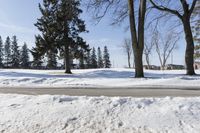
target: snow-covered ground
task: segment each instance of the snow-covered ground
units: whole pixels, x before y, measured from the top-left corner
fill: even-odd
[[[174,98],[170,97],[162,98],[123,98],[115,97],[111,98],[107,97],[80,97],[58,96],[50,96],[48,95],[38,96],[16,95],[4,94],[0,94],[0,133],[82,133],[153,133],[192,133],[199,133],[200,129],[199,122],[200,124],[200,97],[186,98]]]
[[[130,87],[145,86],[170,87],[200,87],[200,76],[187,76],[183,74],[185,74],[185,70],[160,71],[146,70],[145,73],[146,78],[138,79],[133,78],[134,74],[134,70],[132,69],[114,68],[116,69],[100,69],[78,70],[73,70],[73,75],[68,75],[64,74],[62,70],[24,70],[16,69],[18,70],[10,69],[12,70],[4,69],[0,69],[0,87],[84,87],[101,87],[99,88],[108,87]],[[200,73],[198,70],[197,73]]]

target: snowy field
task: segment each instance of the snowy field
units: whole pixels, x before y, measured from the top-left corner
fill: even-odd
[[[188,98],[174,98],[170,97],[162,98],[123,98],[115,97],[111,98],[107,97],[80,97],[58,96],[50,96],[48,95],[38,96],[16,95],[0,94],[0,133],[82,133],[153,133],[199,133],[200,129],[199,122],[200,124],[200,97]]]
[[[0,87],[80,87],[78,88],[85,87],[101,87],[99,88],[108,87],[135,87],[139,86],[149,87],[147,86],[166,87],[167,85],[168,88],[173,87],[200,87],[200,76],[188,76],[184,75],[186,70],[173,70],[161,71],[145,70],[145,77],[147,78],[137,79],[133,78],[134,74],[134,69],[122,69],[124,68],[119,69],[115,68],[116,69],[100,69],[78,70],[73,70],[73,75],[68,75],[64,74],[62,70],[22,70],[16,69],[18,70],[10,69],[12,70],[4,69],[0,69]],[[200,70],[195,72],[200,73]]]

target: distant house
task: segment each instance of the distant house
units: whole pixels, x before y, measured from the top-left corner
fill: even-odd
[[[200,62],[195,62],[194,65],[195,70],[196,69],[200,69]]]
[[[144,69],[155,70],[160,70],[160,67],[155,65],[149,65],[151,66],[145,65],[143,67]]]
[[[165,66],[165,70],[180,70],[185,69],[185,66],[181,65],[172,64],[168,64]]]
[[[71,63],[71,68],[74,69],[79,69],[79,64],[73,63],[72,65]]]

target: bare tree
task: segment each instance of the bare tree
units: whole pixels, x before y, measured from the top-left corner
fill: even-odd
[[[145,42],[144,45],[144,51],[145,59],[149,70],[150,68],[150,56],[152,52],[154,45],[153,39],[152,38],[150,42]]]
[[[138,28],[136,29],[135,13],[135,8],[134,3],[136,3],[132,0],[129,0],[129,10],[130,28],[131,32],[132,44],[134,54],[135,66],[135,76],[138,77],[144,77],[143,66],[143,61],[142,61],[144,46],[144,27],[146,11],[146,0],[140,0],[139,7],[138,24]]]
[[[139,0],[139,2],[134,0],[126,0],[128,1],[120,0],[89,0],[89,6],[87,7],[92,7],[93,10],[94,8],[94,17],[99,20],[100,20],[105,16],[108,11],[111,11],[114,17],[112,25],[117,23],[122,22],[127,18],[129,18],[132,44],[133,51],[134,55],[135,69],[135,77],[139,78],[140,77],[144,77],[143,67],[143,63],[142,59],[143,57],[144,43],[144,28],[146,13],[146,5],[147,1],[145,0]],[[136,15],[138,13],[138,19],[136,22]],[[138,8],[138,9],[136,12],[136,8]]]
[[[156,30],[153,35],[152,38],[152,42],[154,46],[155,44],[156,50],[156,52],[159,58],[161,69],[164,70],[166,65],[167,61],[168,60],[170,55],[177,46],[177,43],[180,38],[179,37],[177,33],[173,32],[169,32],[163,36],[159,33],[160,32]]]
[[[194,43],[192,31],[190,22],[191,16],[194,10],[195,6],[197,2],[197,0],[192,0],[191,4],[186,0],[179,0],[179,3],[177,3],[178,0],[177,1],[171,0],[164,0],[166,1],[160,0],[155,2],[155,0],[149,0],[153,7],[154,8],[161,11],[166,12],[175,16],[180,20],[181,20],[184,30],[186,43],[185,59],[187,72],[186,74],[189,75],[195,75],[194,66],[193,68],[194,60]],[[178,5],[177,6],[177,7],[174,6]]]
[[[132,46],[131,39],[127,38],[125,38],[123,44],[122,42],[122,47],[127,56],[128,66],[130,69],[131,67],[131,60],[132,50]]]

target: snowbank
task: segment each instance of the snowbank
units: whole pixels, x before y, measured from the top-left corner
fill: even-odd
[[[200,124],[200,97],[190,98],[175,98],[171,97],[161,98],[125,98],[115,97],[111,98],[107,97],[80,97],[58,96],[50,96],[46,95],[40,96],[13,95],[5,94],[0,94],[0,132],[3,133],[44,133],[81,133],[79,132],[88,133],[113,133],[111,132],[120,133],[151,133],[157,133],[172,132],[177,133],[181,132],[194,133],[199,133],[200,129],[199,122]]]
[[[107,87],[128,87],[147,86],[168,87],[200,87],[200,76],[188,76],[184,75],[186,70],[159,71],[145,71],[146,78],[138,79],[133,78],[134,74],[134,69],[115,69],[100,69],[78,70],[73,70],[73,74],[71,75],[64,74],[63,71],[57,70],[21,70],[17,69],[15,70],[11,69],[11,70],[0,69],[0,87],[81,87],[102,87],[100,88]],[[197,73],[200,73],[198,70]]]

